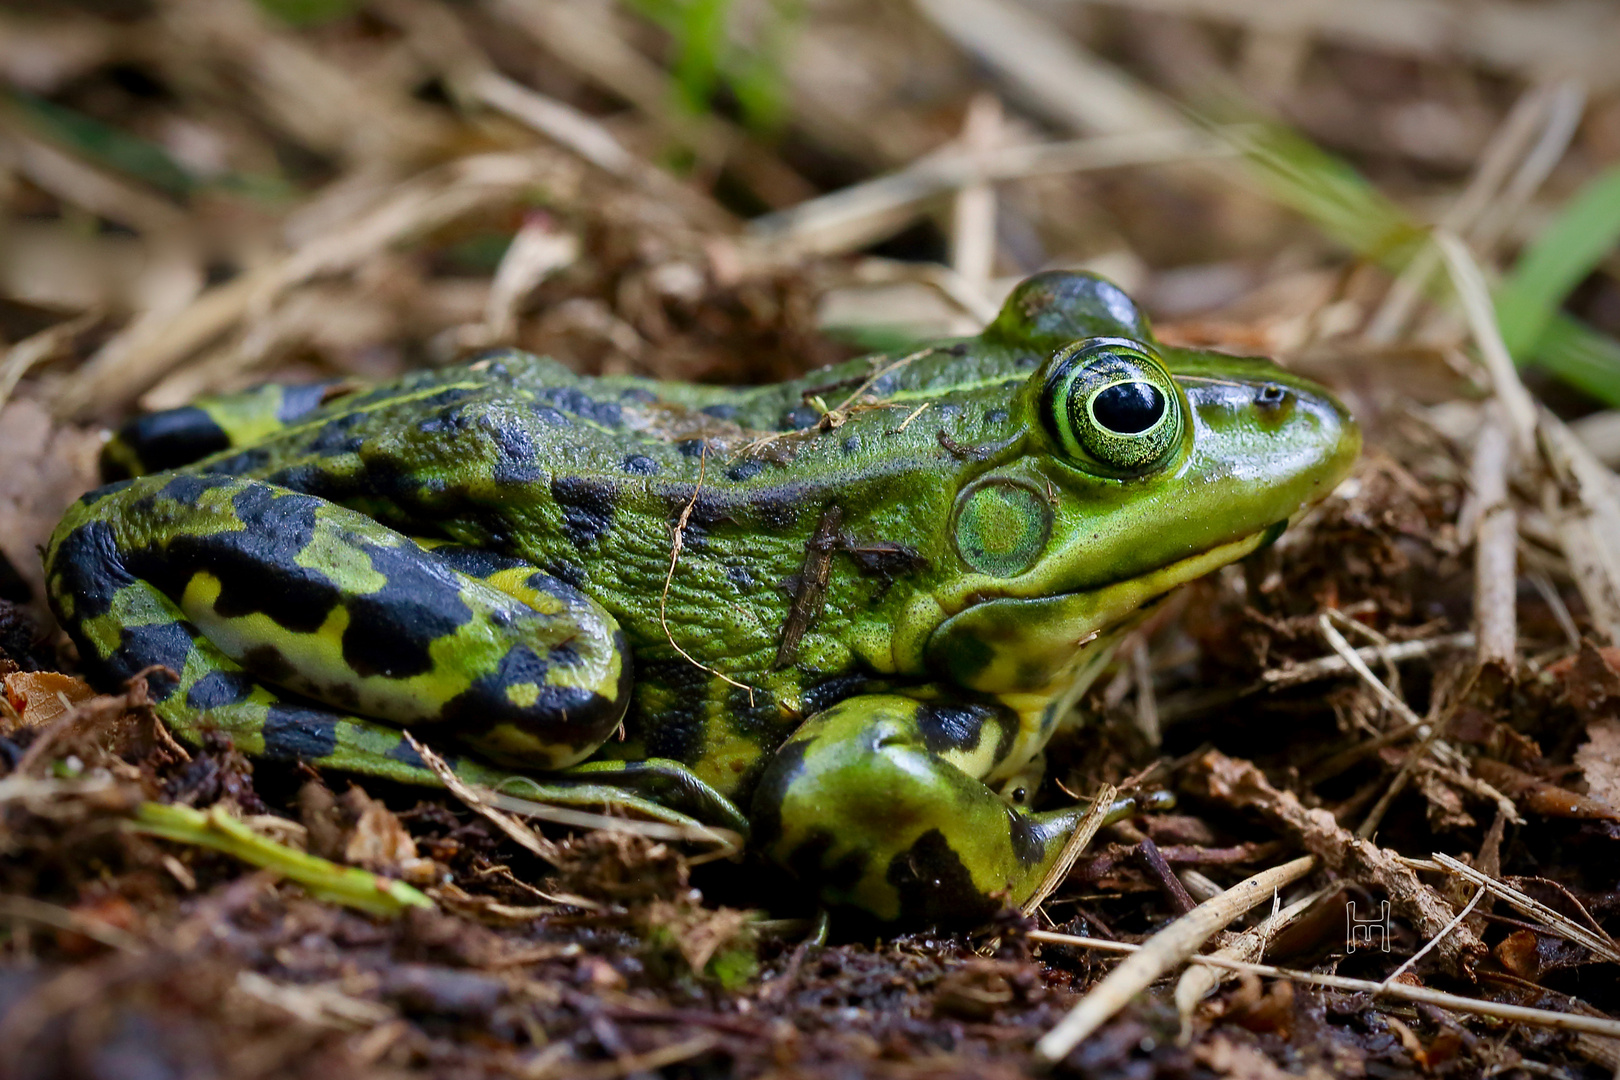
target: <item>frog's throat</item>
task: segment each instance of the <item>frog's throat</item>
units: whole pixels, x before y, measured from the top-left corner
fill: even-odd
[[[930,644],[930,663],[964,661],[969,668],[977,664],[970,681],[960,669],[950,675],[965,685],[992,693],[1020,717],[1015,741],[985,782],[994,784],[1021,772],[1044,746],[1111,659],[1120,640],[1145,617],[1156,602],[1178,586],[1252,553],[1276,533],[1269,528],[1160,568],[1150,574],[1091,591],[1034,600],[989,600],[946,621],[935,634],[968,635]],[[979,641],[965,656],[950,654],[955,641]]]
[[[1033,707],[1035,701],[1069,694],[1086,647],[1129,621],[1143,606],[1179,586],[1252,553],[1276,532],[1269,528],[1214,547],[1134,578],[1086,591],[1029,599],[998,599],[985,601],[944,619],[923,646],[924,655],[907,659],[961,686],[1000,696],[1018,695],[1020,714]]]

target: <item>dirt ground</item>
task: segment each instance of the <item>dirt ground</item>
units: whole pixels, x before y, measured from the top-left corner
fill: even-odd
[[[1620,9],[1587,0],[1358,0],[1356,4],[1174,0],[106,0],[0,6],[0,1077],[1010,1077],[1614,1077],[1620,1067],[1620,575]],[[1090,720],[1052,745],[1042,806],[1130,789],[1174,791],[1177,808],[1101,829],[1041,904],[971,931],[891,935],[836,922],[824,946],[796,889],[753,857],[621,817],[571,823],[499,812],[481,798],[248,761],[226,739],[180,747],[134,692],[95,693],[45,607],[38,550],[67,505],[94,485],[104,432],[128,415],[262,382],[381,378],[510,345],[557,357],[582,372],[764,383],[868,351],[981,328],[1019,277],[1054,266],[1105,273],[1143,303],[1163,341],[1272,356],[1340,392],[1366,432],[1365,455],[1340,489],[1267,551],[1184,589],[1131,638],[1081,707]],[[1235,968],[1187,962],[1217,949]]]

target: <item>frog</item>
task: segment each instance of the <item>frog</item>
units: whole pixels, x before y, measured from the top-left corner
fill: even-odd
[[[1331,491],[1357,459],[1361,434],[1346,407],[1324,388],[1265,359],[1171,346],[1157,340],[1140,306],[1107,279],[1080,271],[1045,271],[1021,281],[981,333],[851,360],[773,385],[731,386],[576,373],[560,362],[511,349],[369,385],[350,380],[259,387],[129,419],[103,447],[103,480],[68,511],[44,551],[50,603],[95,684],[112,689],[140,679],[155,713],[188,744],[221,733],[248,756],[432,786],[452,775],[502,791],[739,832],[757,856],[799,878],[826,907],[908,925],[980,921],[1036,892],[1089,807],[1031,808],[1049,740],[1080,714],[1076,706],[1125,636],[1176,587],[1256,552]]]

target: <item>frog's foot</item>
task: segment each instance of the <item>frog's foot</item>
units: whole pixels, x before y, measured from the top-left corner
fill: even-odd
[[[884,921],[957,924],[981,920],[1034,894],[1086,807],[1041,813],[1019,811],[978,778],[992,772],[1016,731],[1017,717],[998,706],[925,703],[903,696],[883,694],[853,697],[809,719],[777,753],[756,788],[751,816],[755,845],[783,867],[818,884],[824,903],[859,908]]]
[[[629,700],[629,659],[614,619],[584,595],[524,564],[457,548],[429,549],[357,512],[264,482],[223,477],[158,474],[103,488],[74,505],[56,532],[46,558],[53,604],[90,670],[105,684],[118,684],[151,665],[165,665],[179,677],[151,676],[148,687],[160,713],[181,735],[193,738],[210,725],[230,733],[244,750],[391,775],[412,756],[400,750],[400,733],[373,720],[408,728],[429,743],[456,742],[499,764],[541,769],[566,768],[590,754],[616,727]]]
[[[734,803],[695,775],[687,766],[669,759],[652,758],[639,761],[590,761],[540,778],[508,775],[489,785],[506,794],[553,804],[626,809],[646,817],[681,824],[699,824],[729,829],[746,839],[751,831],[748,821]]]

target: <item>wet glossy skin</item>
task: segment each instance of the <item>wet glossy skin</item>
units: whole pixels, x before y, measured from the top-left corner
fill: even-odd
[[[129,479],[88,494],[62,521],[46,554],[53,604],[96,678],[109,687],[156,663],[178,675],[149,678],[158,711],[183,739],[216,727],[249,753],[433,783],[399,728],[451,754],[463,775],[492,784],[519,774],[545,798],[618,804],[748,829],[756,849],[813,882],[825,901],[904,921],[974,919],[1031,893],[1059,851],[1078,811],[1026,812],[1018,805],[1038,780],[1040,750],[1143,606],[1181,583],[1251,552],[1342,478],[1360,447],[1354,423],[1326,392],[1263,361],[1161,348],[1125,294],[1089,275],[1048,273],[1026,281],[983,336],[940,343],[907,356],[867,357],[777,386],[739,389],[577,376],[552,361],[512,352],[370,389],[274,387],[135,420],[107,447],[106,468]]]

